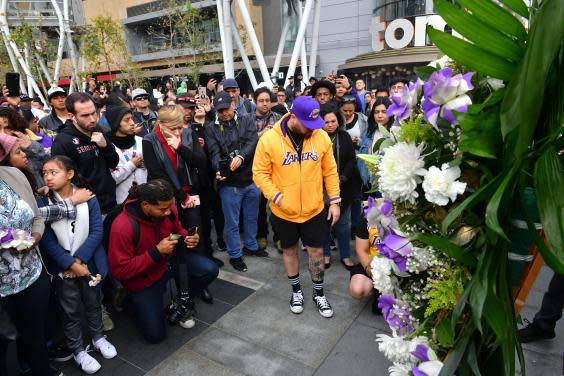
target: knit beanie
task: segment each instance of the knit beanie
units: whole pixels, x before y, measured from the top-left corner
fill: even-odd
[[[15,146],[18,141],[19,140],[15,137],[4,133],[0,133],[0,162],[2,162],[8,157],[10,152],[14,146]]]
[[[119,128],[122,118],[128,113],[132,113],[132,110],[123,106],[119,106],[111,105],[107,107],[105,115],[107,119],[111,129],[111,133],[116,133]]]

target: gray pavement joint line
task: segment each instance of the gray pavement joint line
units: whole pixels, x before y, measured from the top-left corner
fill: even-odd
[[[149,372],[149,371],[139,366],[125,358],[119,355],[118,354],[118,359],[120,359],[126,363],[130,365],[139,370],[145,374]]]
[[[264,283],[245,276],[240,275],[236,273],[231,272],[220,269],[219,272],[218,278],[225,281],[235,284],[239,286],[245,287],[256,291],[262,287]]]
[[[315,374],[324,363],[331,354],[340,341],[346,334],[351,327],[362,313],[366,306],[370,300],[363,306],[363,307],[359,312],[356,317],[352,320],[343,333],[343,335],[336,342],[331,348],[330,350],[319,364],[315,369],[313,374]],[[377,351],[378,349],[376,345],[376,341],[375,344],[374,350]],[[361,323],[358,323],[364,326],[368,327],[368,326]],[[372,299],[373,297],[372,296],[368,299]],[[376,338],[373,339],[376,340]]]
[[[244,342],[252,343],[260,348],[268,350],[282,357],[296,362],[305,367],[310,368],[315,371],[316,369],[310,365],[304,363],[288,354],[283,353],[277,350],[263,344],[259,344],[254,342],[247,338],[244,338],[229,330],[228,329],[215,326],[215,323],[212,325],[199,335],[203,335],[207,330],[214,329],[228,334],[239,339]],[[190,342],[196,338],[189,341]]]

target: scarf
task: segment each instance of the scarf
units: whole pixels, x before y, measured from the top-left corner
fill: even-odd
[[[88,203],[86,202],[76,206],[77,215],[75,220],[69,220],[67,217],[51,223],[51,227],[54,232],[61,247],[70,252],[72,257],[76,252],[84,243],[88,237],[89,233],[89,212]],[[53,193],[57,201],[63,201],[60,195],[56,192]],[[54,202],[50,199],[48,203],[53,204]],[[73,186],[73,192],[77,188]],[[86,262],[89,260],[82,260]]]
[[[154,132],[162,145],[175,171],[178,167],[178,161],[177,157],[176,152],[172,150],[163,134],[162,133],[159,126],[154,129]]]
[[[135,135],[129,135],[124,137],[120,137],[116,136],[113,132],[109,136],[109,140],[118,148],[122,150],[126,150],[134,146],[135,144]]]

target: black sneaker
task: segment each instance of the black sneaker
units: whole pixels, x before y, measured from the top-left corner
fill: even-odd
[[[545,330],[539,327],[534,321],[531,323],[525,319],[525,321],[528,325],[522,329],[518,330],[518,335],[521,343],[527,343],[540,340],[551,339],[555,338],[555,334],[554,330]]]
[[[295,314],[299,314],[303,312],[303,307],[304,301],[303,294],[301,290],[297,291],[299,292],[292,292],[292,294],[290,300],[290,308],[291,312]]]
[[[324,295],[320,296],[316,296],[314,291],[313,301],[316,303],[320,315],[326,318],[329,318],[333,316],[333,310],[331,306]]]
[[[228,249],[227,248],[226,244],[224,240],[220,238],[220,239],[217,240],[217,245],[218,251],[224,252]]]
[[[270,255],[264,249],[260,249],[256,251],[252,251],[244,247],[243,250],[242,249],[244,255],[249,256],[263,257],[267,257]]]
[[[240,258],[236,258],[230,259],[230,263],[236,270],[241,272],[245,272],[248,270],[246,265],[242,257],[238,257]]]
[[[68,349],[58,345],[53,345],[52,347],[48,349],[48,357],[50,361],[61,362],[65,362],[69,360],[73,357],[73,352]]]

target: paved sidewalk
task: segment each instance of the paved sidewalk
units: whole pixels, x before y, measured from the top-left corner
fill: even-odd
[[[116,332],[108,334],[118,347],[119,359],[101,360],[103,368],[97,375],[142,375],[163,376],[167,375],[216,376],[253,375],[262,376],[277,375],[361,376],[369,375],[387,375],[387,368],[391,365],[378,350],[375,340],[376,333],[388,333],[387,325],[381,317],[372,315],[368,301],[358,302],[348,296],[349,273],[338,261],[338,253],[333,253],[333,265],[326,271],[325,282],[326,294],[335,311],[334,318],[326,319],[319,315],[311,299],[312,289],[308,271],[306,254],[300,252],[300,275],[305,297],[305,310],[300,316],[289,312],[289,287],[283,270],[281,257],[276,250],[269,248],[270,257],[265,259],[250,257],[245,258],[249,268],[247,273],[235,272],[228,262],[226,253],[215,254],[226,262],[218,280],[212,284],[211,289],[216,299],[214,305],[207,305],[198,300],[197,326],[189,331],[172,326],[166,340],[160,345],[146,345],[138,336],[128,319],[117,315]],[[560,321],[555,340],[526,345],[527,375],[538,376],[556,376],[561,374],[564,324]],[[523,311],[524,316],[532,319],[552,274],[545,267]],[[64,368],[66,375],[80,375],[79,370],[69,361]]]

